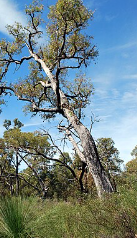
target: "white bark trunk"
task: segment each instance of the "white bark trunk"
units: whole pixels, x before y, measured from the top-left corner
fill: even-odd
[[[92,175],[97,189],[98,195],[101,198],[103,196],[104,192],[111,193],[109,192],[113,192],[113,188],[106,174],[105,173],[104,169],[100,162],[95,144],[95,143],[90,133],[86,127],[81,123],[73,112],[68,109],[64,109],[65,113],[65,115],[68,119],[77,133],[80,139],[82,148],[83,148],[83,152],[88,168]]]
[[[82,148],[83,148],[83,153],[85,157],[86,162],[93,177],[97,191],[99,197],[101,198],[105,192],[109,193],[113,191],[113,188],[108,178],[105,173],[104,169],[101,164],[98,155],[96,147],[93,139],[90,133],[86,127],[82,124],[74,113],[72,109],[71,107],[70,109],[69,103],[66,96],[65,95],[61,90],[59,90],[60,96],[60,100],[61,108],[63,111],[64,115],[72,125],[74,129],[77,133],[80,139]],[[57,87],[56,83],[56,79],[44,62],[44,61],[39,58],[36,54],[34,54],[30,51],[31,54],[37,62],[39,62],[44,71],[49,78],[51,83],[52,88],[56,95],[56,87]]]

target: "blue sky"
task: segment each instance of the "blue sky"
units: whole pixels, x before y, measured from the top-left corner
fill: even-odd
[[[114,141],[116,146],[120,152],[120,156],[125,162],[125,163],[131,159],[130,153],[137,143],[137,0],[84,0],[85,5],[95,11],[94,15],[94,19],[90,24],[88,31],[88,33],[94,36],[94,44],[96,44],[100,54],[96,60],[96,64],[92,63],[84,72],[90,77],[94,85],[95,90],[95,94],[91,99],[91,103],[85,111],[86,115],[85,124],[90,128],[90,117],[92,111],[100,120],[100,122],[94,124],[92,133],[95,139],[102,137],[111,137]],[[33,131],[44,126],[51,128],[54,136],[54,128],[55,122],[48,124],[48,122],[43,123],[39,116],[31,118],[29,114],[26,118],[21,110],[22,102],[19,102],[15,99],[9,99],[6,107],[3,107],[3,111],[0,117],[0,136],[2,136],[3,130],[2,125],[4,119],[10,119],[12,120],[17,117],[26,125],[22,130]],[[25,5],[31,2],[30,0],[0,0],[0,38],[5,38],[10,39],[5,29],[5,25],[14,23],[14,21],[18,21],[25,25],[26,19],[23,9]],[[55,0],[42,0],[46,7],[47,6],[55,3]],[[8,75],[7,80],[15,80],[15,75]]]

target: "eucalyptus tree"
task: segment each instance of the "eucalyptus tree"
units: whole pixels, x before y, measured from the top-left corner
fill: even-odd
[[[114,141],[110,138],[101,138],[97,139],[96,143],[100,159],[107,173],[113,176],[114,175],[120,174],[122,172],[121,167],[123,161],[119,156],[119,152],[115,145]]]
[[[66,171],[66,175],[70,174],[73,179],[77,181],[78,179],[72,167],[68,162],[66,154],[62,153],[58,146],[56,146],[52,139],[52,137],[46,132],[34,131],[36,132],[22,132],[21,129],[22,123],[18,119],[14,119],[14,125],[11,129],[11,124],[12,124],[10,120],[5,120],[4,123],[5,128],[7,128],[5,132],[2,140],[3,144],[2,149],[6,148],[7,153],[8,155],[12,154],[11,163],[15,169],[16,187],[16,196],[21,192],[22,194],[21,187],[21,180],[23,180],[25,184],[31,186],[38,194],[44,198],[46,197],[48,188],[49,188],[49,184],[53,184],[52,178],[56,176],[54,174],[53,167],[58,167],[58,172],[61,173],[62,167]],[[27,169],[19,173],[19,165],[21,169],[21,162],[26,163]],[[60,154],[60,157],[55,156],[57,153]],[[66,178],[67,180],[67,175]]]
[[[122,166],[123,161],[119,156],[119,152],[115,145],[114,141],[110,138],[99,138],[98,140],[97,138],[96,144],[100,160],[103,165],[103,166],[111,181],[116,192],[116,180],[121,176],[118,176],[122,174],[122,169],[121,164]]]
[[[15,131],[22,127],[23,125],[16,117],[13,121],[13,125],[12,127],[12,122],[9,120],[5,120],[3,125],[6,129],[5,133],[4,134],[2,150],[6,149],[7,158],[10,158],[10,162],[13,168],[15,168],[15,174],[13,171],[12,177],[9,173],[9,176],[12,183],[15,177],[16,185],[16,194],[18,197],[20,188],[19,175],[19,167],[21,163],[21,159],[19,157],[18,151],[17,144],[14,138],[14,141],[12,136],[10,135],[10,139],[9,139],[8,135],[10,134],[12,134],[12,132],[14,136],[14,130]],[[10,144],[9,142],[10,141]]]
[[[137,174],[137,144],[132,151],[131,153],[132,159],[133,160],[131,160],[127,163],[126,164],[126,172],[129,174]]]
[[[5,145],[4,139],[2,138],[0,138],[0,194],[2,195],[6,195],[10,193],[12,196],[14,189],[15,179],[15,171],[12,162],[13,157],[13,153],[8,153],[7,149]]]
[[[20,190],[20,180],[24,179],[23,180],[32,187],[37,190],[40,195],[41,193],[43,197],[45,197],[47,192],[47,188],[45,182],[41,179],[40,172],[42,166],[44,171],[45,167],[46,169],[47,161],[42,158],[44,157],[41,157],[42,152],[45,155],[46,159],[49,154],[51,155],[51,150],[49,142],[47,141],[48,137],[47,136],[43,136],[38,132],[22,132],[20,128],[15,126],[16,127],[10,128],[4,132],[4,141],[7,152],[8,154],[12,153],[13,157],[12,158],[12,163],[15,168],[16,172],[16,195],[18,195]],[[30,183],[23,174],[23,173],[19,172],[19,165],[20,167],[22,162],[24,162],[28,168],[32,171],[33,176],[37,181],[37,185],[33,184]],[[11,124],[8,119],[4,124]],[[16,122],[14,119],[14,123]]]
[[[26,102],[25,110],[34,113],[32,114],[40,113],[44,119],[49,119],[54,117],[59,114],[66,119],[67,127],[63,127],[63,131],[65,128],[69,133],[69,138],[73,144],[76,150],[80,152],[82,156],[80,158],[86,162],[93,177],[97,189],[98,195],[101,198],[105,191],[108,193],[113,191],[113,188],[108,178],[100,161],[93,138],[89,130],[81,122],[81,118],[83,110],[89,102],[93,89],[92,83],[82,74],[78,72],[89,65],[90,60],[94,60],[98,53],[93,43],[93,37],[86,34],[86,28],[90,19],[92,20],[94,13],[86,8],[81,0],[58,0],[55,5],[49,7],[49,11],[46,29],[46,42],[41,47],[38,39],[42,37],[45,28],[44,23],[42,18],[43,6],[40,2],[36,0],[31,5],[26,8],[26,14],[28,17],[28,25],[24,27],[20,23],[16,23],[12,26],[8,26],[7,29],[14,39],[11,43],[3,39],[0,41],[0,60],[1,80],[0,94],[2,95],[6,94],[10,91],[17,96],[19,100]],[[26,64],[28,63],[30,73],[25,78],[21,78],[15,83],[9,85],[1,81],[2,80],[9,70],[11,65],[15,65],[16,68],[24,67],[26,71]],[[80,139],[81,147],[75,147],[76,143],[74,136],[74,134]],[[75,76],[69,72],[75,69],[77,76]]]

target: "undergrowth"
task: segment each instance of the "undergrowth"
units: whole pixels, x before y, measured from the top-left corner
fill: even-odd
[[[93,199],[72,199],[66,202],[64,201],[46,200],[44,201],[37,198],[29,198],[24,199],[18,198],[8,198],[0,201],[0,238],[5,238],[74,238],[134,238],[137,233],[137,208],[136,193],[137,191],[136,184],[125,189],[126,185],[120,188],[119,192],[110,196],[106,196],[105,200]]]

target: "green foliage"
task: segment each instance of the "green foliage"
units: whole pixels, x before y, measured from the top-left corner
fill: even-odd
[[[19,122],[18,118],[16,118],[12,121],[14,122],[14,127],[16,128],[20,128],[25,125],[20,121]]]
[[[3,125],[6,129],[7,131],[11,125],[11,121],[6,119],[5,120],[3,124]]]
[[[131,187],[130,186],[132,187],[134,183],[134,181],[137,181],[137,146],[134,146],[136,147],[132,150],[131,154],[133,157],[132,161],[131,159],[127,164],[126,162],[125,171],[123,173],[123,181],[126,185],[129,184],[129,181],[130,183],[131,184],[127,186]],[[130,181],[133,181],[132,184]],[[127,182],[128,180],[128,183]]]
[[[134,146],[136,147],[132,150],[131,155],[135,158],[137,158],[137,146]]]
[[[14,120],[14,126],[10,129],[11,121],[9,120],[5,120],[4,124],[7,129],[4,133],[4,138],[0,140],[0,165],[1,179],[0,177],[1,182],[0,187],[1,191],[1,195],[9,194],[13,195],[16,189],[17,192],[17,177],[19,180],[18,191],[22,194],[28,194],[26,190],[30,191],[30,194],[33,194],[35,188],[35,194],[42,195],[42,189],[47,185],[48,181],[47,177],[49,172],[47,168],[49,161],[48,156],[53,156],[55,152],[51,149],[50,144],[48,141],[48,136],[41,133],[42,132],[36,131],[31,133],[29,132],[22,132],[20,128],[24,125],[16,118]],[[23,160],[27,164],[27,168],[24,172],[19,172],[19,168]],[[3,191],[5,186],[5,193]],[[41,155],[42,153],[45,157]]]
[[[71,99],[71,96],[69,99],[70,107],[74,110],[76,114],[79,118],[82,116],[81,111],[82,109],[86,108],[86,107],[90,102],[90,96],[94,94],[94,90],[93,85],[91,82],[91,80],[86,78],[85,75],[79,74],[80,75],[76,75],[76,77],[74,80],[74,82],[67,82],[67,80],[66,80],[63,82],[62,83],[63,87],[65,88],[66,94],[71,95],[73,95]],[[83,115],[84,117],[84,114]]]
[[[31,132],[21,132],[21,130],[20,129],[15,127],[15,128],[9,130],[4,132],[4,137],[5,141],[9,147],[18,148],[18,149],[21,148],[23,149],[24,147],[24,150],[28,148],[30,149],[30,152],[35,150],[39,150],[39,151],[47,154],[49,149],[49,145],[50,145],[48,141],[47,142],[48,137],[43,135],[39,131]]]
[[[124,161],[119,158],[119,152],[115,145],[114,141],[110,138],[101,138],[97,139],[97,148],[99,155],[101,161],[103,166],[104,166],[105,170],[112,175],[115,175],[121,172],[121,165],[123,162]]]
[[[18,129],[22,127],[23,126],[25,125],[21,123],[22,122],[18,120],[20,119],[16,118],[13,120],[13,128],[18,128]],[[11,120],[9,120],[5,119],[3,125],[6,129],[7,130],[9,130],[11,125],[12,125]]]
[[[89,19],[92,18],[92,12],[85,8],[81,0],[66,0],[64,5],[64,0],[58,0],[55,6],[51,6],[50,8],[50,12],[48,16],[50,20],[50,22],[48,25],[47,30],[48,34],[49,32],[50,42],[48,46],[48,52],[46,47],[44,53],[44,58],[47,63],[47,61],[49,62],[49,66],[53,66],[56,61],[58,58],[63,59],[63,53],[67,57],[65,58],[70,59],[74,57],[74,59],[78,59],[79,58],[76,58],[81,56],[82,58],[85,53],[85,58],[82,63],[85,63],[86,59],[93,58],[97,55],[97,51],[94,50],[94,47],[91,47],[90,41],[90,37],[86,36],[79,32],[86,27]],[[74,65],[74,60],[73,63]]]
[[[29,199],[26,203],[26,201],[21,199],[22,198],[8,198],[0,201],[0,237],[5,238],[25,238],[30,237],[27,231],[28,223],[33,219],[34,213],[32,217],[32,210],[30,208],[31,201]]]
[[[30,15],[36,13],[34,12],[41,13],[43,9],[43,4],[42,6],[41,1],[37,0],[33,0],[32,4],[30,4],[30,5],[26,7],[26,14]]]
[[[130,161],[126,164],[126,172],[130,174],[133,173],[137,173],[137,156],[136,158]]]
[[[108,237],[115,238],[121,238],[134,237],[137,231],[136,222],[137,224],[137,217],[136,190],[129,189],[131,191],[123,189],[119,194],[108,197],[103,201],[96,199],[79,200],[73,199],[72,202],[58,202],[51,200],[46,200],[44,201],[36,199],[24,199],[16,198],[8,199],[1,201],[0,210],[0,236],[3,238],[22,238],[32,237],[45,238],[57,238],[64,237],[68,238],[72,237],[77,238],[77,237],[84,238],[82,237],[104,238]]]
[[[44,238],[57,238],[64,237],[68,238],[72,237],[77,238],[77,237],[84,238],[82,237],[104,238],[108,237],[115,238],[121,238],[134,237],[137,231],[136,222],[137,224],[137,213],[136,192],[137,186],[136,189],[124,190],[126,189],[121,190],[119,194],[114,194],[110,197],[106,197],[106,199],[101,201],[97,199],[78,200],[74,199],[70,202],[58,202],[51,200],[40,201],[32,203],[34,214],[34,218],[29,222],[26,230],[29,235],[33,237]]]
[[[72,195],[71,194],[74,188],[74,180],[75,180],[72,174],[68,168],[64,166],[60,163],[59,162],[55,162],[54,164],[53,162],[52,176],[50,184],[52,186],[48,189],[52,190],[50,192],[54,198],[67,200],[68,197]],[[63,153],[63,154],[59,156],[59,160],[64,163],[64,165],[68,165],[71,166],[72,162],[72,161],[68,153],[66,152]]]
[[[15,23],[13,26],[9,25],[8,24],[7,29],[10,35],[11,35],[15,38],[14,39],[13,43],[8,43],[6,46],[6,41],[5,44],[5,51],[7,50],[6,54],[9,51],[13,57],[14,54],[19,54],[23,51],[22,50],[24,47],[26,36],[26,34],[23,27],[20,23],[16,22]],[[8,50],[6,47],[7,46],[8,46]]]

